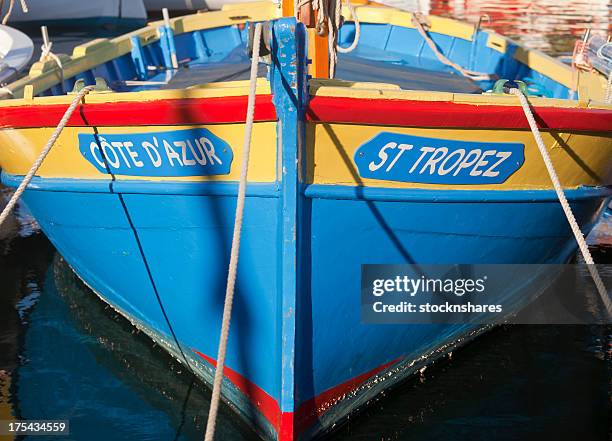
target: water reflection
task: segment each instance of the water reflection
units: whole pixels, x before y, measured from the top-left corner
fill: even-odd
[[[209,392],[164,351],[138,332],[124,319],[107,306],[82,284],[44,236],[25,207],[19,206],[0,230],[0,375],[0,420],[31,419],[70,419],[70,439],[83,440],[191,440],[202,439],[209,402]],[[256,437],[223,406],[218,423],[219,436],[229,440],[248,440]],[[10,192],[0,188],[0,210]]]
[[[28,313],[35,304],[41,293],[39,288],[49,265],[54,250],[44,236],[38,232],[38,227],[29,214],[22,206],[17,209],[0,229],[0,393],[0,420],[12,420],[20,415],[17,404],[18,399],[14,391],[14,379],[16,371],[23,360],[21,351],[28,323]],[[0,209],[2,209],[8,192],[0,187]]]
[[[46,275],[36,307],[28,315],[29,324],[22,340],[20,367],[13,373],[12,387],[16,414],[25,419],[69,419],[71,439],[86,440],[133,439],[142,440],[191,440],[202,439],[209,403],[209,392],[164,351],[134,329],[125,319],[103,303],[80,282],[62,258],[57,254]],[[223,408],[218,424],[219,439],[236,440],[256,439],[254,435],[233,416],[227,408]]]
[[[608,440],[608,394],[610,329],[603,326],[570,326],[505,326],[495,330],[462,349],[433,369],[426,370],[423,375],[410,381],[345,426],[334,439],[341,441],[422,440],[443,440],[466,441],[495,439],[501,441],[557,439],[555,440]]]
[[[605,36],[612,30],[610,23],[611,5],[609,0],[384,0],[385,4],[411,11],[419,11],[423,13],[450,17],[476,24],[483,17],[482,27],[491,29],[516,40],[530,48],[537,49],[553,55],[559,55],[571,52],[575,41],[582,36],[586,27]]]

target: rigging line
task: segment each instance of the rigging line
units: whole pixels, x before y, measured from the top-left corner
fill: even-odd
[[[165,321],[166,321],[172,337],[188,370],[195,376],[196,374],[183,350],[166,311],[162,301],[147,258],[141,240],[128,209],[122,194],[114,191],[114,184],[116,181],[116,177],[109,167],[107,158],[104,153],[104,149],[100,149],[104,161],[108,172],[112,178],[109,187],[110,192],[117,195],[122,207],[129,225],[132,231],[148,278],[150,282]],[[100,144],[99,134],[96,127],[92,126],[94,133],[94,138],[99,146]],[[89,125],[82,111],[81,116],[86,124]]]
[[[527,97],[520,89],[514,88],[510,88],[509,93],[516,96],[519,100],[543,160],[564,213],[586,264],[589,272],[595,284],[604,306],[608,314],[612,314],[612,302],[595,264],[585,239],[572,211],[571,207],[565,195],[561,184],[536,122]]]
[[[262,31],[262,23],[256,23],[254,31],[247,110],[245,127],[241,169],[237,200],[233,235],[232,240],[225,297],[216,368],[214,377],[212,394],[205,434],[205,441],[213,441],[214,437],[224,375],[225,360],[227,353],[227,347],[235,289],[239,256],[246,192],[249,158],[252,139],[252,132],[254,117],[259,56]]]

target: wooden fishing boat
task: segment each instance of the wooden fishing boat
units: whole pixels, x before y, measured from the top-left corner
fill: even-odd
[[[112,39],[99,39],[76,48],[61,73],[52,61],[34,64],[29,76],[9,86],[14,98],[0,101],[0,160],[4,185],[18,186],[77,92],[85,84],[98,84],[76,109],[22,198],[43,229],[77,274],[100,296],[209,383],[213,376],[238,192],[249,86],[248,23],[265,22],[263,59],[259,66],[235,305],[225,363],[224,400],[265,439],[307,439],[325,433],[404,378],[478,334],[482,328],[474,324],[366,325],[360,319],[360,267],[367,263],[562,263],[570,259],[577,247],[517,97],[495,87],[495,78],[523,81],[544,140],[566,196],[584,234],[590,230],[612,193],[612,105],[604,103],[605,78],[595,71],[579,71],[492,32],[442,17],[422,17],[380,6],[357,7],[361,37],[353,52],[339,55],[336,79],[317,78],[327,60],[306,56],[321,41],[294,18],[280,18],[286,5],[258,3],[176,18]],[[442,54],[461,68],[490,74],[466,78],[438,57],[419,30],[421,26]],[[341,46],[349,46],[357,33],[354,18],[348,11],[338,39]]]

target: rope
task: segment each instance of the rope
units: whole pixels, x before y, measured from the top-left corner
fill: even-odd
[[[6,25],[12,13],[14,5],[14,0],[10,0],[9,6],[7,12],[2,20],[2,25]],[[28,7],[25,0],[20,0],[20,4],[23,12],[28,14]],[[0,1],[0,10],[1,10],[4,3],[4,0]]]
[[[310,4],[312,5],[312,10],[317,12],[316,32],[320,36],[328,35],[329,67],[330,78],[334,78],[338,59],[337,53],[347,53],[351,52],[357,47],[360,37],[360,22],[354,6],[347,0],[346,5],[350,12],[355,25],[355,35],[352,44],[345,48],[338,44],[339,31],[342,25],[342,0],[335,0],[335,3],[330,0],[296,0],[294,4],[296,18],[301,7]]]
[[[5,207],[0,215],[0,225],[2,225],[5,221],[30,182],[40,167],[66,125],[72,114],[83,97],[94,89],[94,86],[87,86],[82,89],[75,97],[68,108],[42,151],[31,167]]]
[[[595,265],[583,235],[566,198],[557,175],[553,164],[540,133],[526,96],[519,89],[513,88],[508,91],[519,98],[522,107],[529,124],[540,153],[543,159],[560,203],[577,242],[580,250],[590,274],[594,281],[608,314],[612,314],[612,302],[609,297],[606,289]]]
[[[241,235],[247,178],[255,105],[255,99],[258,69],[258,63],[262,30],[262,24],[258,22],[255,26],[250,76],[250,85],[248,99],[242,163],[237,200],[235,219],[227,281],[220,339],[210,407],[205,435],[205,441],[213,441],[220,398],[227,345],[235,287]]]
[[[355,34],[352,44],[345,48],[341,46],[336,42],[337,51],[341,53],[347,53],[351,52],[356,49],[357,46],[360,39],[360,23],[359,19],[357,15],[356,9],[350,2],[350,0],[347,0],[347,6],[350,12],[355,24]],[[341,0],[337,0],[337,8],[341,10]],[[340,13],[337,14],[340,15]]]
[[[413,13],[412,21],[420,35],[422,36],[430,48],[434,53],[440,62],[455,69],[464,76],[474,81],[489,81],[497,79],[497,75],[484,73],[465,69],[458,64],[450,60],[442,53],[423,26],[424,16],[420,13]]]
[[[14,5],[14,0],[10,0],[9,6],[7,12],[4,17],[2,21],[2,25],[6,25],[12,13],[12,12]]]
[[[342,25],[342,0],[336,0],[334,7],[334,21],[331,20],[331,13],[328,17],[328,26],[329,30],[328,39],[330,58],[329,68],[330,78],[334,78],[335,76],[338,57],[336,53],[348,53],[353,51],[357,47],[360,37],[360,22],[356,12],[356,10],[349,0],[346,3],[355,24],[355,35],[352,44],[344,49],[338,42],[340,28]]]
[[[53,60],[61,70],[63,70],[63,66],[61,61],[59,57],[54,53],[51,51],[53,43],[52,42],[48,42],[48,44],[45,44],[41,45],[41,51],[42,51],[40,59],[41,62],[45,62],[49,60]]]
[[[587,50],[587,41],[581,40],[577,40],[575,43],[572,56],[572,68],[579,69],[590,72],[594,69],[588,57]]]
[[[345,48],[339,45],[338,40],[340,27],[342,26],[342,0],[336,0],[335,8],[335,14],[333,26],[331,27],[332,31],[329,36],[330,46],[333,50],[330,50],[330,78],[334,78],[337,64],[337,53],[350,53],[357,47],[360,37],[360,23],[354,6],[347,0],[346,4],[350,12],[355,24],[355,35],[353,41],[349,46]]]
[[[48,31],[46,26],[42,26],[41,29],[43,39],[43,43],[41,46],[41,55],[39,61],[44,63],[49,60],[53,60],[59,68],[60,80],[60,85],[63,91],[64,75],[63,66],[60,58],[55,54],[51,51],[53,43],[49,40]]]
[[[4,96],[13,97],[14,95],[14,94],[12,90],[5,86],[1,87],[0,88],[0,99],[4,99],[6,97]]]
[[[612,102],[612,67],[608,73],[608,74],[604,100],[608,104]],[[607,47],[612,46],[612,42],[605,42],[597,51],[597,56],[609,64],[612,60],[604,55],[603,51]]]

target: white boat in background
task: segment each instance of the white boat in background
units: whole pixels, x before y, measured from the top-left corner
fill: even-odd
[[[142,0],[107,0],[99,1],[55,0],[27,0],[27,7],[25,12],[19,0],[15,0],[7,22],[18,26],[30,24],[35,25],[68,25],[76,23],[83,25],[129,24],[140,25],[145,23],[147,17],[145,8]],[[0,15],[3,19],[9,11],[11,2],[4,0]]]
[[[31,58],[33,53],[33,42],[29,37],[20,31],[4,25],[0,25],[0,85],[4,85],[13,80],[16,75],[27,65]]]
[[[143,0],[147,11],[159,11],[163,8],[166,8],[171,11],[184,11],[207,10],[220,10],[224,5],[231,4],[246,3],[242,0]],[[259,0],[251,0],[255,2]]]

